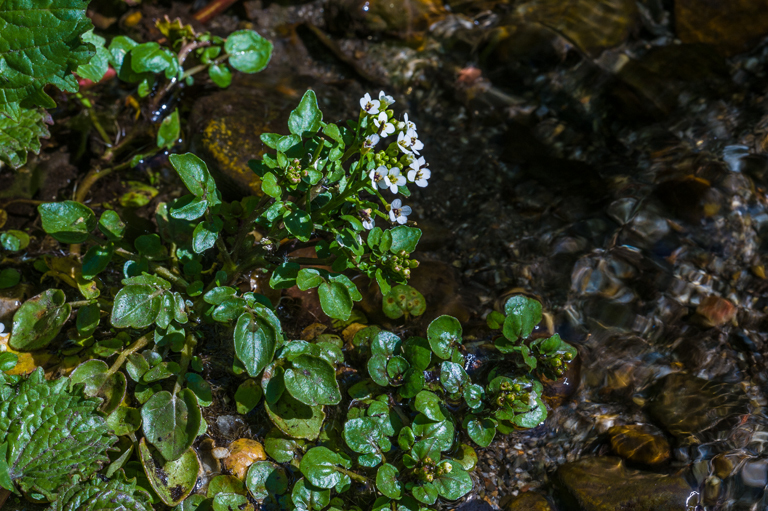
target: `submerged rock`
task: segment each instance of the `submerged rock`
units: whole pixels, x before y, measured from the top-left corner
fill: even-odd
[[[675,0],[675,24],[678,37],[685,43],[698,42],[711,44],[719,52],[726,55],[733,55],[748,50],[750,46],[768,33],[768,0],[731,0],[727,2],[692,0]]]
[[[661,431],[650,425],[634,425],[614,426],[608,432],[612,449],[618,455],[626,460],[647,465],[655,465],[660,464],[668,460],[670,456],[670,447],[669,443]]]
[[[504,511],[553,511],[554,509],[546,498],[539,494],[534,492],[525,492],[517,497],[504,508]]]
[[[741,415],[748,413],[748,401],[741,387],[734,384],[709,381],[684,373],[673,373],[662,378],[659,383],[656,394],[649,399],[647,410],[668,432],[681,439],[692,437],[699,440],[708,432],[714,432],[727,426],[720,424],[729,419],[733,422],[737,421]]]
[[[570,501],[584,511],[612,511],[621,510],[644,511],[678,511],[685,508],[686,502],[691,493],[691,488],[682,475],[665,475],[625,468],[623,460],[615,457],[600,457],[596,458],[585,458],[575,462],[563,464],[556,472],[564,491],[561,497],[564,502]]]

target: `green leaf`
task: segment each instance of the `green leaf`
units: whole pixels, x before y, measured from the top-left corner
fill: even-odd
[[[16,354],[9,352],[2,352],[0,355],[0,372],[4,372],[9,371],[15,367],[18,362],[18,357]],[[1,455],[0,459],[2,459]]]
[[[0,31],[0,66],[3,76],[0,86],[0,104],[20,102],[50,83],[67,92],[75,92],[79,89],[73,73],[80,65],[86,64],[93,53],[91,44],[81,41],[81,37],[93,27],[86,15],[87,2],[82,0],[50,0],[44,3],[25,5],[0,3],[0,17],[2,24]]]
[[[304,268],[299,271],[296,279],[296,283],[301,291],[305,291],[317,287],[326,281],[322,276],[319,270],[312,268]]]
[[[14,350],[31,351],[46,347],[59,333],[63,325],[67,320],[71,312],[71,307],[66,301],[66,297],[62,290],[50,289],[24,302],[14,315],[12,331],[9,343]]]
[[[261,372],[273,359],[278,343],[280,333],[275,331],[272,325],[247,311],[240,316],[235,327],[234,335],[235,349],[237,356],[243,363],[250,377],[257,377]]]
[[[413,497],[419,501],[426,504],[431,505],[435,503],[437,499],[438,495],[438,491],[432,483],[424,483],[420,485],[413,488],[412,491]]]
[[[328,123],[323,129],[323,133],[329,137],[343,146],[344,142],[340,131],[337,125],[332,123]]]
[[[504,323],[505,317],[504,315],[497,311],[491,311],[486,318],[486,322],[489,328],[494,329],[492,330],[500,329]]]
[[[235,393],[235,401],[238,413],[245,415],[251,411],[259,402],[263,394],[262,389],[256,381],[252,379],[249,379],[239,385]]]
[[[472,480],[468,473],[462,468],[460,464],[454,461],[445,461],[440,464],[441,467],[446,467],[443,474],[439,475],[433,483],[440,496],[452,501],[461,498],[472,490]],[[447,470],[447,466],[450,466],[451,470]]]
[[[322,120],[322,112],[319,110],[316,96],[313,90],[308,90],[304,95],[297,108],[291,112],[288,122],[288,126],[291,133],[302,137],[306,133],[315,133],[320,129]]]
[[[100,231],[111,241],[116,241],[121,240],[125,232],[126,226],[115,211],[111,210],[105,210],[100,217],[98,225]]]
[[[310,216],[304,211],[299,209],[295,209],[284,216],[285,226],[289,232],[302,241],[309,241],[309,238],[313,231],[313,224]]]
[[[422,391],[415,397],[414,408],[423,414],[432,421],[444,421],[445,417],[440,408],[441,401],[439,397],[432,392],[426,391]]]
[[[114,247],[112,243],[108,243],[105,245],[95,245],[88,250],[83,258],[82,271],[82,276],[87,280],[91,280],[98,274],[105,270],[111,261],[114,251]]]
[[[82,41],[93,44],[95,48],[95,52],[90,59],[87,64],[81,65],[77,68],[76,73],[81,77],[90,80],[95,83],[99,82],[108,70],[110,54],[104,45],[105,39],[95,34],[92,29],[82,35]]]
[[[105,362],[101,360],[89,360],[79,365],[70,375],[70,379],[73,384],[83,383],[85,387],[85,395],[89,397],[98,397],[103,401],[100,408],[106,415],[110,413],[118,407],[125,397],[126,391],[126,379],[123,373],[119,372],[109,375],[109,368]]]
[[[0,101],[0,160],[6,163],[13,168],[18,168],[26,164],[29,150],[39,155],[41,147],[40,138],[47,138],[51,135],[47,127],[54,122],[49,114],[44,108],[29,108],[21,107],[15,103],[2,105]]]
[[[180,135],[180,122],[178,109],[175,109],[173,113],[163,119],[157,133],[157,146],[160,148],[171,149],[178,142]]]
[[[376,477],[376,486],[379,491],[387,497],[392,499],[399,500],[402,495],[402,486],[398,479],[399,475],[399,471],[395,466],[388,464],[384,464],[378,469]]]
[[[214,83],[221,88],[226,88],[231,84],[232,78],[232,73],[226,65],[220,64],[222,65],[213,65],[208,68],[209,76]]]
[[[464,422],[464,426],[470,438],[481,447],[488,447],[492,442],[496,432],[496,424],[491,418],[479,418],[470,414],[465,417]]]
[[[169,506],[176,506],[187,497],[192,491],[198,478],[202,473],[202,468],[195,450],[191,448],[187,449],[179,458],[172,461],[166,461],[157,450],[148,446],[146,442],[147,438],[142,438],[139,444],[139,454],[146,475],[152,487],[164,503]]]
[[[126,285],[117,294],[114,301],[111,318],[112,325],[117,328],[125,328],[130,327],[140,329],[152,325],[159,314],[163,291],[147,285]]]
[[[167,49],[152,41],[140,44],[133,48],[130,53],[131,57],[131,68],[136,73],[147,73],[158,74],[164,72],[167,78],[172,78],[177,74],[178,68],[178,61],[174,55]]]
[[[184,154],[174,154],[169,157],[170,162],[181,178],[188,190],[197,197],[203,199],[207,200],[210,206],[215,206],[222,203],[214,180],[203,161],[193,154],[189,153]]]
[[[353,303],[346,286],[338,282],[324,282],[319,286],[318,291],[320,302],[323,310],[329,317],[346,321],[349,317],[352,311]]]
[[[299,468],[304,477],[312,484],[320,488],[334,488],[342,479],[343,474],[339,470],[339,466],[349,466],[348,462],[338,454],[325,447],[313,447],[302,457]]]
[[[274,173],[268,172],[263,175],[262,181],[262,190],[266,194],[276,199],[280,199],[282,194],[282,190]]]
[[[132,407],[124,406],[118,406],[107,418],[107,423],[114,433],[119,436],[124,435],[128,435],[138,430],[141,426],[141,415],[140,410]]]
[[[399,389],[400,396],[405,399],[409,399],[416,396],[423,388],[426,382],[423,370],[417,369],[412,367],[406,371],[403,377],[403,384]]]
[[[121,510],[142,511],[152,511],[152,498],[142,489],[138,487],[135,479],[124,481],[121,476],[107,481],[97,476],[85,482],[70,482],[60,490],[58,498],[50,505],[49,511],[68,511],[77,509],[79,511]]]
[[[325,416],[322,406],[311,407],[295,399],[289,393],[285,392],[274,404],[265,398],[265,407],[271,420],[282,432],[291,437],[312,440],[318,438]]]
[[[367,364],[367,368],[372,380],[378,385],[385,387],[389,385],[389,378],[387,372],[387,364],[388,360],[386,356],[377,354],[370,358]]]
[[[431,363],[432,351],[428,341],[426,339],[419,337],[411,337],[405,341],[403,348],[404,350],[404,356],[413,368],[420,371],[423,371],[427,369]]]
[[[464,388],[463,392],[463,396],[467,404],[470,408],[475,409],[479,408],[482,404],[482,400],[484,395],[484,391],[483,387],[477,384],[470,384]]]
[[[286,436],[277,429],[272,429],[265,437],[264,446],[267,454],[279,463],[287,463],[294,459],[297,453],[304,444],[304,440],[297,440]]]
[[[184,389],[175,395],[165,391],[154,394],[143,406],[141,412],[143,423],[143,432],[148,441],[155,447],[166,460],[173,461],[181,457],[193,443],[198,433],[201,423],[201,413],[194,393],[188,389]]]
[[[219,493],[213,498],[212,509],[214,511],[232,511],[236,510],[241,511],[253,511],[253,507],[249,502],[246,496],[235,493]]]
[[[229,64],[236,70],[246,73],[255,73],[264,69],[269,62],[273,47],[271,42],[265,39],[253,30],[241,30],[231,33],[225,42],[224,49],[230,55]]]
[[[0,289],[4,289],[12,287],[16,285],[20,282],[21,277],[21,273],[14,269],[10,268],[6,268],[0,271]]]
[[[513,420],[514,424],[523,428],[534,428],[543,422],[547,416],[546,406],[539,396],[535,397],[536,404],[533,409],[525,413],[516,415]]]
[[[185,374],[185,379],[187,383],[187,387],[194,393],[198,400],[199,406],[208,407],[213,403],[212,392],[210,385],[203,377],[195,373],[189,372]]]
[[[98,326],[100,319],[100,309],[97,303],[93,303],[80,308],[78,311],[76,322],[76,326],[78,333],[82,336],[91,336]]]
[[[373,417],[365,417],[349,420],[344,424],[343,436],[346,443],[353,451],[359,454],[375,454],[381,451],[380,445],[383,439],[383,435],[380,426],[380,422],[379,418]]]
[[[294,485],[291,496],[293,504],[300,510],[305,510],[322,511],[330,504],[330,490],[316,487],[301,477]]]
[[[506,337],[513,341],[520,337],[527,338],[532,332],[535,327],[542,319],[542,308],[541,303],[536,300],[521,295],[517,295],[510,298],[505,305],[505,312],[507,316],[504,323],[503,332]]]
[[[12,251],[19,251],[25,249],[29,244],[30,240],[29,235],[21,231],[15,230],[9,230],[3,233],[0,233],[0,247],[5,250]]]
[[[294,286],[296,283],[297,276],[301,267],[296,263],[288,262],[284,262],[275,268],[270,279],[270,286],[274,289],[286,289]]]
[[[186,195],[178,200],[170,211],[170,215],[172,218],[184,220],[196,220],[204,215],[208,208],[208,201],[202,198],[191,195]]]
[[[41,216],[43,229],[55,239],[63,243],[81,243],[87,240],[89,234],[96,226],[96,219],[92,210],[80,203],[73,201],[45,203],[38,206],[38,210]]]
[[[447,315],[443,315],[432,321],[428,327],[427,332],[428,341],[435,355],[445,360],[450,359],[455,344],[461,344],[462,340],[462,329],[461,325],[457,319]]]
[[[444,361],[441,365],[440,381],[446,391],[450,394],[459,392],[465,384],[469,381],[469,377],[464,369],[461,365],[452,362]]]
[[[301,355],[292,361],[293,367],[285,370],[284,380],[286,388],[293,397],[305,404],[310,406],[325,405],[334,405],[340,403],[341,395],[335,373],[335,368],[323,359],[307,355]]]
[[[288,479],[284,470],[274,463],[266,461],[256,461],[249,468],[246,476],[245,483],[252,496],[256,499],[264,499],[271,495],[279,495],[285,493],[288,488]]]
[[[422,234],[420,229],[414,227],[402,226],[398,226],[388,231],[391,233],[392,242],[389,248],[391,252],[396,254],[403,250],[408,253],[412,253],[415,249]]]
[[[223,221],[217,216],[213,216],[211,221],[204,221],[199,223],[195,228],[193,234],[192,247],[194,252],[199,254],[213,247],[214,246],[223,227]]]
[[[38,368],[29,377],[22,380],[10,398],[0,401],[0,446],[7,444],[7,455],[1,458],[7,463],[9,477],[24,493],[41,493],[49,501],[54,500],[56,493],[76,474],[87,479],[109,461],[105,451],[116,441],[103,418],[97,414],[98,400],[84,397],[82,386],[70,387],[69,378],[46,382],[42,368]]]

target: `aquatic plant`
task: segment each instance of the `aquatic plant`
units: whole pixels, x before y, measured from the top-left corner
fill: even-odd
[[[408,285],[421,232],[408,218],[409,184],[426,187],[431,176],[415,124],[405,115],[398,121],[391,95],[363,96],[358,117],[339,124],[325,121],[313,91],[307,91],[288,119],[287,134],[263,133],[261,139],[270,151],[248,164],[260,181],[262,195],[226,202],[204,161],[192,153],[170,154],[167,161],[189,193],[156,206],[154,233],[130,233],[131,222],[107,204],[85,205],[86,193],[97,179],[177,146],[182,126],[178,111],[163,112],[162,97],[203,69],[218,86],[228,86],[232,69],[258,73],[269,61],[272,45],[252,31],[237,31],[224,40],[167,20],[158,24],[170,47],[117,37],[108,45],[88,31],[83,2],[56,0],[41,16],[53,16],[54,8],[69,6],[77,16],[62,37],[69,42],[46,81],[16,79],[19,87],[2,91],[6,117],[51,106],[41,84],[52,83],[74,93],[77,87],[69,71],[98,82],[111,64],[119,79],[134,85],[150,116],[133,137],[154,133],[154,145],[111,167],[91,169],[71,200],[38,204],[42,231],[70,251],[68,257],[45,257],[34,260],[34,270],[63,284],[25,301],[15,314],[10,335],[0,334],[0,432],[0,486],[60,509],[145,509],[168,506],[180,509],[250,509],[260,500],[265,508],[329,510],[379,509],[424,510],[442,498],[455,501],[470,492],[476,454],[462,438],[486,448],[497,433],[537,426],[547,417],[538,375],[558,378],[576,351],[558,337],[533,334],[543,315],[540,302],[520,295],[510,298],[503,313],[489,315],[489,325],[503,332],[494,344],[499,363],[490,371],[469,371],[460,321],[442,315],[430,323],[423,337],[404,338],[371,325],[356,332],[347,346],[335,335],[321,335],[309,341],[289,339],[269,297],[239,287],[243,275],[263,277],[273,289],[316,290],[322,310],[341,327],[355,320],[353,306],[364,297],[350,275],[364,274],[381,289],[386,316],[407,321],[425,312],[425,297]],[[195,445],[208,428],[201,409],[214,403],[198,348],[215,336],[224,337],[234,353],[231,372],[240,382],[234,397],[240,414],[262,409],[274,427],[264,441],[270,459],[252,463],[241,480],[228,474],[211,479],[206,495],[193,492],[202,468]],[[8,375],[29,352],[62,354],[74,368],[69,375],[47,383],[40,368],[27,377]],[[0,288],[20,283],[29,233],[7,230],[0,235],[4,260],[15,265],[0,271]],[[1,142],[7,162],[21,164],[30,143]],[[99,161],[114,161],[122,152],[109,145]],[[341,368],[351,370],[353,377],[340,379]],[[191,54],[200,64],[183,68]],[[83,107],[92,109],[89,98],[80,96]]]

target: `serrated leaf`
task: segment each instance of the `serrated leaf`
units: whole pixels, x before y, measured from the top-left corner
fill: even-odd
[[[62,489],[56,501],[52,503],[48,511],[68,511],[72,510],[85,511],[118,510],[145,511],[152,511],[152,501],[150,496],[137,486],[135,479],[125,482],[120,478],[115,478],[107,481],[97,477],[82,483],[69,484]]]
[[[9,343],[12,348],[17,350],[30,351],[43,348],[49,344],[58,334],[71,313],[71,307],[66,301],[66,297],[62,291],[57,289],[49,289],[25,302],[14,315],[12,332]]]
[[[15,104],[16,111],[12,113],[10,105],[0,105],[0,161],[3,161],[13,168],[17,168],[26,164],[28,151],[39,154],[41,146],[39,139],[50,137],[48,126],[54,123],[50,115],[44,108],[25,108]]]
[[[48,0],[44,2],[23,5],[5,2],[0,5],[0,68],[4,77],[0,84],[0,104],[20,102],[50,83],[67,92],[77,92],[78,86],[73,73],[79,65],[85,65],[93,54],[92,45],[81,40],[82,36],[93,27],[86,15],[87,0]]]
[[[84,397],[82,386],[71,388],[69,378],[46,382],[42,368],[38,369],[16,387],[12,396],[0,402],[0,445],[8,444],[6,457],[9,477],[22,491],[39,493],[49,500],[54,500],[56,494],[62,486],[71,480],[72,475],[79,474],[84,478],[89,477],[108,461],[105,451],[117,440],[112,434],[105,421],[97,412],[99,400]]]

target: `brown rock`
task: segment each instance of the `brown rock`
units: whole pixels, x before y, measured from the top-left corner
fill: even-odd
[[[665,475],[647,472],[626,468],[621,458],[611,457],[599,457],[597,458],[585,458],[575,462],[565,464],[559,467],[557,474],[564,490],[563,499],[575,501],[577,507],[584,511],[612,511],[621,510],[644,511],[678,511],[685,508],[686,501],[691,493],[691,488],[681,474]]]
[[[385,33],[409,38],[416,32],[426,31],[430,24],[444,16],[446,11],[442,3],[434,0],[333,0],[327,10],[329,28],[338,33],[349,33],[358,32],[369,36],[371,32]]]
[[[733,320],[737,312],[737,308],[728,300],[714,295],[710,295],[701,301],[695,312],[703,318],[706,326],[721,326]]]
[[[627,460],[648,465],[655,465],[660,464],[668,460],[670,456],[670,445],[661,431],[650,425],[625,425],[623,426],[615,426],[609,429],[608,433],[613,451],[621,457]]]
[[[504,506],[504,511],[555,511],[547,499],[541,495],[533,492],[525,492],[518,496],[505,507]]]
[[[713,45],[717,51],[728,56],[746,51],[768,33],[768,0],[729,0],[725,2],[718,0],[676,0],[674,12],[677,36],[685,43],[705,43]]]
[[[231,443],[229,447],[229,455],[222,460],[224,467],[240,480],[244,480],[248,469],[254,462],[266,460],[266,455],[263,447],[258,441],[242,438]]]

